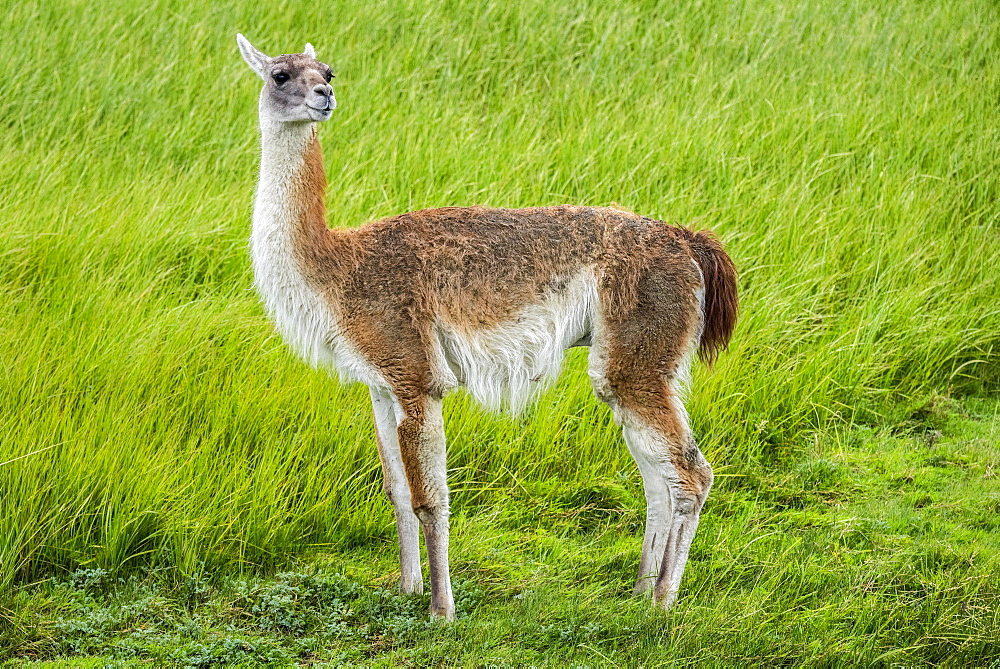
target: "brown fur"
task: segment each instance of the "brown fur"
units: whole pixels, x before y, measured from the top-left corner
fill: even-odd
[[[675,398],[670,385],[693,337],[701,330],[699,354],[709,364],[728,343],[737,317],[736,273],[721,245],[709,232],[694,232],[618,209],[568,206],[506,210],[477,207],[454,207],[416,211],[371,223],[357,230],[331,231],[326,227],[323,195],[326,183],[320,146],[314,136],[296,183],[301,205],[299,258],[311,281],[338,306],[344,329],[358,350],[383,372],[414,425],[399,428],[401,448],[417,449],[422,396],[440,396],[427,355],[430,328],[435,316],[460,329],[489,328],[513,317],[521,306],[536,302],[548,291],[558,288],[559,279],[585,266],[595,266],[608,346],[606,377],[615,400],[658,429],[671,445],[671,456],[686,488],[702,489],[705,475],[684,453],[690,439],[674,409]],[[700,313],[695,291],[704,282],[704,314]],[[415,506],[422,485],[413,490]]]
[[[411,502],[414,510],[421,510],[433,506],[433,501],[428,489],[428,483],[424,478],[421,468],[411,463],[418,463],[421,459],[421,455],[423,419],[422,412],[414,412],[413,416],[409,413],[398,426],[399,442],[407,477],[411,492]]]
[[[645,395],[625,402],[664,405],[665,380],[674,376],[693,335],[701,327],[700,354],[709,363],[728,343],[738,313],[734,266],[715,238],[613,208],[563,206],[509,210],[478,207],[453,207],[416,211],[372,223],[355,230],[333,231],[326,228],[323,194],[326,185],[319,142],[313,138],[296,182],[302,205],[299,257],[309,279],[337,305],[344,329],[357,348],[387,375],[399,399],[437,393],[426,350],[435,316],[461,330],[488,328],[513,318],[518,309],[559,288],[559,280],[588,265],[596,269],[602,309],[609,336],[608,379],[617,393]],[[705,293],[704,321],[693,293],[703,281],[691,259],[702,269]]]
[[[699,353],[702,360],[711,366],[714,362],[719,352],[727,348],[738,317],[737,273],[733,263],[716,237],[710,231],[704,230],[692,234],[690,238],[690,246],[703,273],[705,286],[704,327],[702,332]]]
[[[710,364],[729,343],[738,312],[735,268],[717,240],[707,232],[694,232],[618,209],[570,206],[516,209],[453,207],[417,211],[370,223],[355,230],[328,230],[324,204],[325,178],[321,150],[314,133],[294,181],[293,214],[297,223],[295,255],[308,281],[332,306],[343,334],[388,383],[404,414],[396,430],[412,503],[436,556],[431,562],[432,574],[447,566],[447,484],[429,478],[428,453],[442,447],[427,420],[426,406],[444,395],[429,357],[435,320],[465,333],[493,327],[517,317],[518,310],[564,288],[567,279],[588,268],[595,273],[602,324],[601,339],[605,387],[594,388],[602,399],[634,416],[661,436],[680,488],[678,500],[689,500],[696,515],[712,486],[712,472],[693,440],[674,389],[681,366],[696,344],[702,359]],[[432,578],[433,610],[448,616],[442,581]],[[698,302],[698,290],[704,289],[704,306]],[[666,567],[658,582],[668,583]]]

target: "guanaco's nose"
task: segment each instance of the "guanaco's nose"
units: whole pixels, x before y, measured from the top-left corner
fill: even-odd
[[[328,96],[332,95],[332,87],[328,84],[319,84],[314,87],[313,91],[319,95]]]

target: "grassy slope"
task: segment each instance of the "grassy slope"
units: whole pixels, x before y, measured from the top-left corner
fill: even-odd
[[[389,572],[390,513],[378,493],[378,470],[364,393],[302,369],[272,334],[249,288],[245,243],[255,167],[255,79],[238,57],[232,37],[240,29],[267,52],[297,50],[308,38],[337,69],[341,110],[324,128],[332,225],[347,225],[417,207],[478,202],[497,206],[616,202],[644,214],[710,226],[721,234],[741,269],[745,313],[732,349],[712,376],[698,374],[691,404],[696,431],[719,476],[686,585],[691,597],[668,635],[683,655],[713,629],[758,631],[781,619],[772,639],[753,637],[789,657],[815,657],[855,631],[882,652],[895,646],[889,623],[905,613],[910,592],[973,601],[953,617],[981,627],[935,627],[926,653],[990,653],[980,642],[996,625],[995,498],[988,497],[997,435],[990,427],[964,455],[961,429],[933,423],[950,413],[927,398],[993,391],[998,379],[997,97],[999,16],[991,3],[677,4],[555,7],[545,3],[375,3],[241,8],[176,1],[145,5],[23,2],[7,10],[0,62],[0,291],[0,499],[9,500],[0,519],[0,586],[6,589],[83,567],[189,576],[264,571],[333,547],[349,565],[378,559],[362,580]],[[664,627],[620,596],[637,559],[638,482],[606,410],[591,399],[578,351],[559,385],[523,420],[487,416],[458,395],[446,408],[456,509],[456,559],[474,586],[493,563],[499,580],[525,552],[538,569],[573,574],[587,564],[605,580],[577,578],[579,602],[610,601],[643,630],[635,644],[658,644]],[[580,486],[611,496],[628,519],[595,536],[535,526],[533,506],[564,498],[568,515]],[[935,466],[916,438],[899,435],[950,428],[963,466]],[[573,603],[547,608],[542,594],[555,586],[524,577],[525,621],[568,613]],[[0,624],[11,651],[27,648],[19,611],[34,610],[12,595]],[[824,563],[833,540],[846,542],[848,559]],[[863,621],[856,629],[835,624],[846,610]],[[495,559],[484,538],[497,531]],[[827,576],[810,588],[812,566]]]

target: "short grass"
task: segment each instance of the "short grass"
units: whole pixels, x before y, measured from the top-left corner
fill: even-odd
[[[141,659],[193,664],[310,660],[401,663],[550,662],[756,662],[997,663],[997,405],[989,399],[999,382],[1000,168],[1000,9],[990,2],[523,3],[422,1],[353,3],[26,2],[5,8],[0,49],[0,493],[0,653],[13,657]],[[267,52],[298,51],[308,39],[335,68],[339,110],[323,128],[332,226],[345,226],[419,207],[449,205],[618,204],[646,215],[716,229],[740,267],[743,316],[731,349],[713,373],[697,372],[690,404],[695,430],[718,475],[677,611],[665,617],[626,597],[641,532],[640,483],[607,411],[590,397],[581,351],[568,356],[567,372],[531,413],[518,419],[487,415],[458,394],[445,405],[456,521],[453,556],[465,618],[446,629],[423,624],[424,600],[394,597],[391,513],[382,496],[366,393],[304,368],[278,341],[252,294],[245,243],[256,168],[255,79],[236,53],[237,30]]]

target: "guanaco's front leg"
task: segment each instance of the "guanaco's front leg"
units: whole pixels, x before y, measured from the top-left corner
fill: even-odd
[[[389,393],[372,388],[371,395],[379,452],[384,478],[384,490],[393,506],[399,540],[401,577],[400,588],[404,594],[421,594],[423,590],[419,545],[419,522],[413,511],[410,489],[403,464],[397,432],[396,402]]]
[[[451,586],[448,556],[449,542],[449,494],[446,478],[446,450],[441,399],[428,396],[401,401],[404,415],[398,426],[398,435],[403,464],[410,489],[413,510],[422,525],[427,550],[431,581],[431,616],[453,621],[455,612]]]

